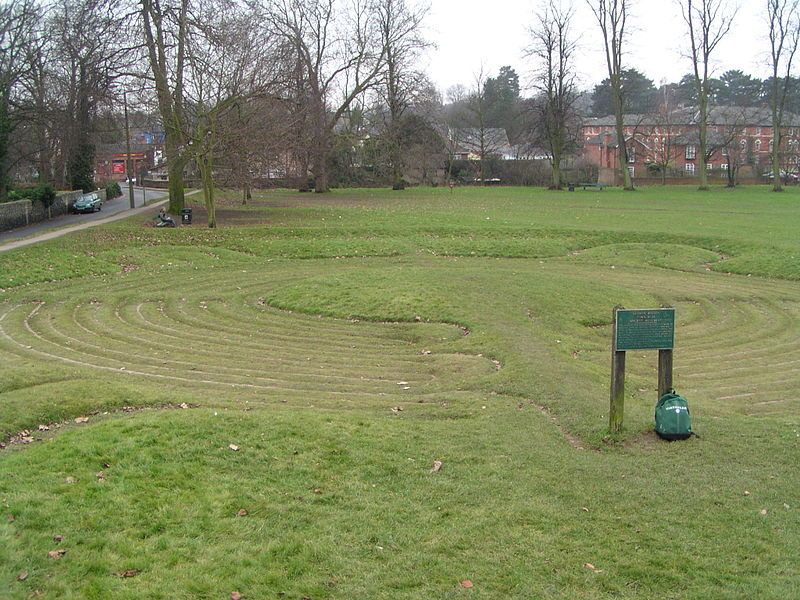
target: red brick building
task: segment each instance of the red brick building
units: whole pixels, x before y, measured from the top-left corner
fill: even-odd
[[[628,168],[635,179],[666,177],[694,177],[699,167],[699,139],[698,114],[696,110],[685,108],[659,114],[624,116],[624,128],[628,151]],[[773,141],[771,115],[769,109],[732,107],[713,107],[709,113],[707,167],[710,175],[726,178],[729,170],[742,177],[760,177],[771,172],[771,151]],[[604,183],[613,183],[618,169],[618,146],[614,116],[588,119],[582,127],[583,147],[582,158],[599,168],[600,178]],[[800,168],[800,117],[785,113],[782,146],[782,170],[788,173],[797,173]]]

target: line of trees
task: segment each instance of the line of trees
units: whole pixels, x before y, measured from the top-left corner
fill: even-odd
[[[692,105],[700,110],[700,161],[708,157],[707,124],[709,106],[770,106],[776,136],[772,172],[779,173],[780,127],[787,113],[800,113],[800,89],[793,73],[799,33],[798,0],[764,0],[772,73],[764,82],[736,70],[715,78],[710,68],[721,40],[727,35],[736,14],[728,0],[678,0],[686,24],[690,73],[679,82],[658,86],[625,63],[631,24],[630,0],[583,0],[594,15],[608,68],[607,78],[589,94],[581,93],[577,76],[578,48],[572,24],[575,6],[564,0],[543,0],[532,18],[527,59],[534,95],[522,98],[518,75],[508,66],[491,78],[481,68],[472,85],[449,89],[446,104],[418,65],[431,43],[423,34],[428,7],[413,0],[92,0],[8,0],[0,8],[0,200],[5,196],[14,175],[76,189],[93,188],[96,144],[123,140],[119,117],[123,92],[132,101],[134,122],[155,114],[154,128],[163,131],[172,213],[184,207],[184,177],[188,172],[202,183],[211,227],[216,226],[214,188],[220,177],[242,189],[242,202],[248,201],[253,179],[263,173],[294,175],[297,190],[323,192],[346,177],[352,183],[365,173],[399,190],[405,187],[409,169],[425,173],[437,170],[432,155],[448,157],[447,178],[454,176],[454,155],[467,145],[478,158],[476,178],[484,182],[491,174],[493,156],[506,152],[550,157],[550,187],[562,186],[561,166],[578,148],[581,115],[616,115],[620,173],[630,190],[623,114],[663,112],[667,96],[673,105]]]

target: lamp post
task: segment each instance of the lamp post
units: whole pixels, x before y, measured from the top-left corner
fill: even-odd
[[[132,164],[130,136],[126,91],[123,89],[124,114],[126,135],[126,150],[127,154],[126,159],[126,169],[129,193],[129,202],[131,210],[135,208],[134,189],[133,190]]]

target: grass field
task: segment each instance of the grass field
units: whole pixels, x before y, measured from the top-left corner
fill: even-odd
[[[167,231],[146,226],[141,217],[0,255],[0,439],[8,445],[0,454],[0,597],[95,598],[230,598],[234,590],[247,599],[560,598],[782,599],[800,597],[800,413],[800,190],[775,195],[762,187],[700,193],[692,189],[654,188],[627,193],[612,190],[560,193],[523,189],[344,190],[321,196],[266,192],[245,207],[223,199],[217,231],[202,228],[203,210],[196,206],[195,225]],[[611,439],[607,431],[612,307],[655,307],[664,303],[677,307],[675,385],[689,400],[698,437],[682,443],[660,443],[651,431],[657,381],[655,352],[629,353],[624,434]]]

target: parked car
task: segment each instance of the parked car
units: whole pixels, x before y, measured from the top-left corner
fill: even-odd
[[[74,203],[72,209],[74,213],[83,213],[100,211],[102,206],[102,201],[97,193],[88,193],[90,194],[85,194]]]

